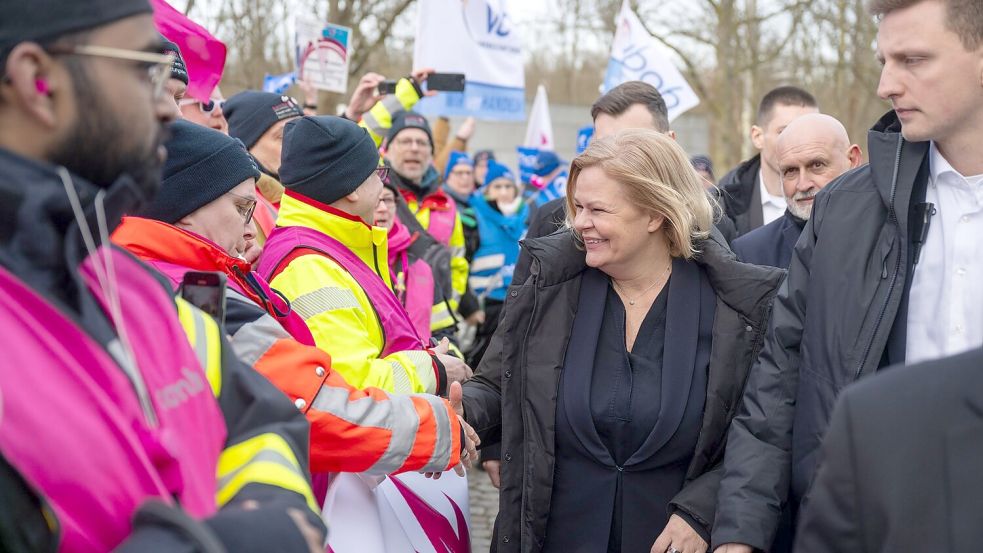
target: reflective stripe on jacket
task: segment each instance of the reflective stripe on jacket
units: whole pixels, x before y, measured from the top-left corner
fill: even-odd
[[[389,395],[378,389],[359,390],[349,385],[331,366],[331,359],[325,352],[297,340],[260,305],[253,293],[250,298],[238,291],[246,286],[243,271],[258,279],[244,262],[230,257],[216,245],[189,232],[162,222],[130,217],[114,232],[114,240],[125,244],[145,261],[164,272],[176,289],[185,271],[224,269],[231,285],[226,291],[226,330],[232,337],[233,347],[240,358],[269,379],[290,398],[311,423],[311,467],[313,472],[366,472],[385,474],[412,470],[443,471],[458,463],[460,426],[449,404],[436,396]],[[193,339],[192,343],[201,360],[217,397],[220,366],[217,356],[209,354],[202,339]],[[210,334],[217,343],[219,336],[217,325],[208,333],[201,331],[186,303],[179,302],[179,317],[192,337]]]
[[[450,270],[453,295],[444,302],[435,303],[431,317],[431,330],[435,332],[456,325],[455,313],[458,309],[461,298],[467,290],[469,265],[466,255],[466,245],[463,226],[454,200],[438,188],[421,200],[411,191],[401,188],[401,194],[421,225],[429,232],[433,229],[436,233],[430,232],[436,240],[449,247],[451,256],[450,261]]]
[[[425,350],[401,350],[382,356],[387,340],[377,313],[363,287],[345,267],[329,257],[313,253],[290,259],[271,280],[271,284],[291,301],[294,309],[305,319],[318,347],[331,355],[333,367],[352,385],[358,387],[377,387],[387,391],[407,393],[436,393],[438,389],[438,373],[430,353]],[[312,229],[332,237],[341,242],[379,276],[391,290],[392,284],[388,269],[387,234],[384,229],[372,227],[357,219],[307,199],[302,200],[288,193],[281,203],[278,225],[282,227],[295,226]],[[261,257],[261,266],[270,257]]]
[[[490,205],[484,197],[478,196],[471,202],[475,210],[482,240],[473,260],[469,280],[470,288],[481,298],[485,297],[504,302],[506,290],[511,283],[513,274],[520,250],[519,241],[525,234],[529,208],[525,202],[513,215],[505,215]]]

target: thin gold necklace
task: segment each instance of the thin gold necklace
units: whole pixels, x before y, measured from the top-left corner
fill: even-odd
[[[630,298],[625,291],[624,288],[613,279],[612,282],[616,288],[623,294],[624,294],[630,306],[634,306],[638,300],[655,287],[659,282],[663,281],[663,279],[670,271],[672,264],[671,259],[662,275],[657,279],[648,287],[634,298]]]

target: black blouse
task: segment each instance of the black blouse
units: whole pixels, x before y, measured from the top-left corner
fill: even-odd
[[[613,287],[608,287],[602,325],[594,361],[594,371],[592,376],[590,406],[594,424],[601,439],[618,465],[624,465],[633,453],[639,449],[656,424],[661,406],[661,387],[667,303],[669,287],[667,283],[651,306],[642,323],[631,352],[626,349],[626,309]]]

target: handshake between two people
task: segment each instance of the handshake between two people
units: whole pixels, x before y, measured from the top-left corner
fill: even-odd
[[[449,383],[448,392],[448,399],[457,415],[464,432],[465,443],[461,455],[461,463],[454,467],[454,471],[460,476],[464,476],[466,468],[471,468],[478,459],[477,449],[481,442],[476,432],[464,419],[463,398],[463,391],[462,384],[473,376],[473,371],[461,358],[450,353],[450,343],[446,337],[432,350],[444,368]],[[434,479],[439,479],[443,473],[426,472],[424,476]]]

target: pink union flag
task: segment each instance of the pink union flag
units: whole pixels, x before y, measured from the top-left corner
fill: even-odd
[[[154,10],[154,21],[160,33],[177,44],[180,49],[188,70],[190,80],[187,95],[201,101],[207,101],[215,87],[220,83],[223,74],[227,51],[226,46],[203,27],[188,18],[163,0],[151,0]]]

